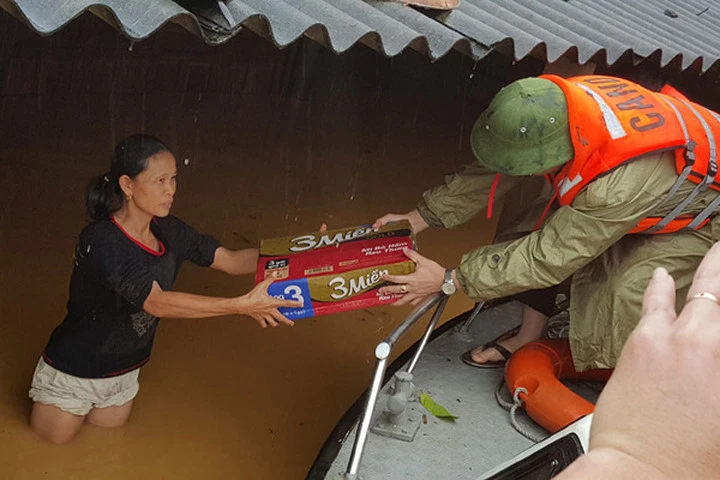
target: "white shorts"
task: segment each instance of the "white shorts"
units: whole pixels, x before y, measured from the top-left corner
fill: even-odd
[[[41,356],[35,370],[28,396],[35,402],[52,405],[74,415],[85,416],[94,408],[102,408],[122,405],[133,399],[139,391],[139,369],[115,377],[94,379],[77,377],[61,372],[45,362]]]

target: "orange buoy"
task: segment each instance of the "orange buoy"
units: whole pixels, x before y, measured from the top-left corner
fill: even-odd
[[[575,393],[563,384],[559,379],[570,379],[600,381],[607,381],[613,369],[599,369],[582,372],[577,372],[574,367],[569,344],[567,339],[552,339],[529,343],[517,351],[508,361],[505,368],[505,379],[512,395],[518,388],[525,388],[528,393],[519,393],[519,397],[523,402],[528,416],[551,433],[555,433],[576,420],[594,411],[594,405]]]

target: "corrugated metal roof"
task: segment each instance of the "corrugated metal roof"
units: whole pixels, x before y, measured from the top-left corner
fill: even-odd
[[[612,64],[625,54],[632,53],[645,58],[656,52],[660,54],[662,67],[677,58],[684,70],[697,61],[703,71],[720,59],[720,35],[716,32],[720,21],[720,1],[604,0],[463,0],[458,8],[443,19],[445,24],[482,44],[495,46],[504,42],[512,42],[514,58],[520,59],[539,47],[543,48],[546,60],[552,62],[568,54],[574,55],[581,64],[593,59]]]
[[[271,40],[279,47],[284,47],[304,35],[324,44],[337,53],[342,53],[359,42],[364,42],[388,56],[395,56],[410,47],[425,53],[434,60],[446,55],[451,49],[456,48],[477,58],[484,56],[488,51],[466,37],[418,11],[400,3],[377,0],[272,0],[191,1],[154,0],[142,1],[114,0],[67,0],[59,2],[49,9],[46,0],[0,0],[0,5],[41,34],[50,35],[87,10],[101,17],[131,39],[138,41],[146,38],[168,22],[177,23],[199,36],[209,45],[221,44],[245,27]]]
[[[424,53],[433,61],[456,49],[478,60],[495,47],[520,60],[531,53],[552,62],[564,56],[583,64],[590,60],[611,65],[624,55],[634,55],[644,58],[658,54],[661,67],[675,61],[684,69],[691,67],[704,71],[720,60],[720,36],[714,32],[720,23],[720,0],[462,0],[458,9],[442,12],[412,8],[396,1],[382,0],[137,0],[56,0],[50,9],[47,0],[0,0],[0,5],[38,32],[49,36],[87,10],[101,17],[131,39],[139,42],[170,21],[179,24],[211,45],[223,43],[245,27],[283,47],[303,36],[310,37],[340,54],[361,41],[388,56],[395,56],[409,47]]]

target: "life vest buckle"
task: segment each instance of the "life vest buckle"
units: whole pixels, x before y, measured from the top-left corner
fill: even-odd
[[[716,162],[715,161],[711,161],[708,166],[708,170],[707,175],[710,179],[714,179],[718,171],[718,166]]]
[[[696,159],[695,155],[694,150],[698,144],[693,140],[689,140],[685,148],[683,155],[687,165],[691,165],[691,166],[695,163]]]

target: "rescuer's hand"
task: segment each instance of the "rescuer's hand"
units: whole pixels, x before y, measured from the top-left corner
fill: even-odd
[[[375,220],[372,227],[377,229],[391,222],[406,220],[410,222],[411,227],[414,233],[419,233],[428,228],[429,225],[425,221],[420,214],[417,209],[405,214],[399,214],[389,213]]]
[[[414,261],[416,266],[414,272],[408,275],[396,275],[388,274],[383,276],[383,280],[394,283],[396,285],[388,285],[380,288],[380,294],[385,295],[396,294],[403,295],[400,299],[393,303],[393,305],[404,305],[409,304],[416,305],[429,295],[440,292],[444,280],[445,268],[437,263],[421,255],[417,252],[411,249],[406,248],[402,251],[408,258]]]

